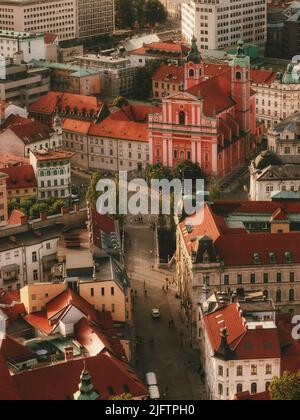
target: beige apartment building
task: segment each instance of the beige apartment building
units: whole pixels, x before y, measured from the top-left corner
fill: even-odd
[[[27,313],[30,314],[37,312],[43,311],[47,304],[48,303],[57,296],[64,292],[68,286],[64,283],[52,283],[44,282],[42,283],[30,284],[23,287],[20,291],[21,302],[24,304]]]
[[[66,119],[63,123],[63,147],[76,153],[72,160],[73,166],[80,167],[86,169],[99,169],[107,171],[143,171],[149,161],[148,127],[147,122],[148,114],[151,110],[149,106],[132,105],[124,108],[115,112],[98,124],[83,121],[71,120]]]
[[[37,33],[35,32],[52,33],[58,35],[60,40],[67,40],[105,34],[113,32],[114,24],[114,2],[111,0],[91,0],[87,1],[79,0],[0,0],[0,27],[6,30]]]
[[[8,208],[7,189],[7,181],[8,175],[4,173],[0,172],[0,226],[6,222],[7,222],[8,218]]]
[[[278,311],[294,314],[300,312],[300,256],[298,243],[300,239],[300,207],[300,203],[266,202],[220,202],[213,204],[205,204],[203,211],[194,216],[180,219],[177,231],[177,249],[176,254],[178,286],[182,307],[190,327],[191,339],[195,345],[199,339],[200,329],[198,314],[199,303],[205,301],[214,291],[223,292],[234,291],[240,289],[251,292],[262,291],[266,299],[272,299]]]

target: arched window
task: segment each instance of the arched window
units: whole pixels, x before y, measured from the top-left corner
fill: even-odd
[[[189,69],[189,77],[194,77],[195,76],[195,72],[194,69],[190,68],[192,69]]]
[[[276,292],[276,302],[279,303],[281,302],[282,298],[282,294],[280,289],[279,288]]]
[[[221,397],[223,394],[223,385],[222,384],[218,384],[218,393]]]
[[[241,72],[237,71],[236,74],[236,80],[241,80],[242,76]]]
[[[186,120],[186,116],[184,111],[180,111],[179,116],[179,124],[181,125],[185,125]]]
[[[270,384],[271,386],[270,382],[267,382],[265,388],[265,389],[267,393],[270,389]]]
[[[251,394],[257,394],[257,383],[252,383],[251,386]]]
[[[295,300],[295,293],[294,289],[290,289],[289,292],[289,301],[291,302]]]
[[[237,387],[237,394],[239,394],[243,392],[243,385],[242,384],[238,384]]]

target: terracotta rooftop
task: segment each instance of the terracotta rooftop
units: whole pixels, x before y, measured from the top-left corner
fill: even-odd
[[[7,180],[7,189],[9,190],[24,189],[28,189],[37,188],[37,182],[32,165],[24,165],[22,166],[10,167],[1,169],[2,172],[6,173],[9,177]]]
[[[47,127],[47,126],[39,122],[30,119],[19,117],[12,115],[5,122],[2,126],[2,129],[8,129],[12,131],[25,145],[27,145],[44,140],[50,139],[50,135],[54,130]]]
[[[54,114],[58,111],[65,113],[75,112],[74,111],[76,108],[78,112],[82,112],[93,113],[93,115],[97,115],[103,106],[103,102],[99,102],[97,98],[92,96],[79,95],[54,91],[50,91],[28,107],[28,111],[34,113],[39,113]]]
[[[154,50],[159,51],[161,54],[166,53],[176,53],[180,55],[185,55],[188,51],[188,47],[187,47],[183,44],[174,43],[166,42],[153,42],[148,44],[144,44],[143,47],[137,49],[133,51],[131,51],[131,54],[142,55],[150,54]]]
[[[205,316],[204,320],[208,336],[211,344],[212,350],[216,352],[219,348],[221,343],[221,330],[226,328],[228,335],[227,340],[230,347],[235,352],[235,359],[239,360],[243,360],[277,358],[281,358],[281,351],[278,333],[276,328],[270,329],[257,329],[251,330],[246,328],[246,322],[237,303],[233,303],[223,308],[222,308],[209,315]],[[268,342],[268,346],[264,344]]]
[[[49,149],[45,150],[45,149],[40,150],[40,149],[33,152],[34,155],[38,161],[56,161],[62,159],[71,159],[75,154],[75,153],[68,151],[60,149],[55,150],[53,149]]]
[[[152,78],[155,81],[166,82],[174,84],[183,84],[184,82],[184,68],[181,66],[179,66],[163,64],[157,70],[154,74]]]
[[[73,400],[73,394],[77,391],[81,373],[84,365],[83,359],[75,359],[70,361],[47,367],[23,372],[14,376],[13,380],[18,391],[21,400]],[[128,392],[135,398],[146,396],[148,392],[131,367],[126,363],[121,361],[114,356],[109,354],[101,354],[94,357],[84,359],[86,368],[89,372],[92,378],[92,382],[95,388],[100,395],[99,399],[108,400],[113,396],[118,396]]]
[[[224,264],[230,266],[250,266],[254,264],[254,254],[259,254],[259,263],[262,265],[271,265],[275,262],[269,257],[273,253],[277,264],[287,264],[286,253],[290,255],[293,263],[300,263],[300,249],[298,245],[300,242],[300,231],[292,231],[289,233],[270,233],[270,231],[250,231],[244,227],[242,222],[241,226],[233,227],[227,222],[226,217],[234,216],[236,219],[240,213],[243,218],[246,214],[260,216],[267,218],[271,224],[275,214],[276,220],[286,220],[287,216],[293,214],[298,215],[300,212],[300,203],[253,202],[223,202],[221,201],[211,205],[205,204],[201,212],[182,221],[179,226],[188,252],[197,251],[199,245],[199,241],[193,239],[207,236],[212,239],[215,253]],[[191,226],[191,232],[188,231],[187,226]],[[242,247],[239,245],[243,243]]]

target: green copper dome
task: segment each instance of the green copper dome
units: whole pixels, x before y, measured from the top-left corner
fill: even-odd
[[[242,68],[249,67],[250,65],[250,57],[249,57],[245,54],[244,43],[242,39],[239,39],[237,45],[237,52],[233,60],[230,64],[232,66],[238,66]]]
[[[79,384],[78,390],[74,395],[74,400],[81,401],[90,401],[97,400],[100,398],[100,394],[96,391],[91,381],[91,377],[89,373],[85,367],[84,368],[80,377],[81,381]]]
[[[198,49],[197,42],[195,36],[193,36],[191,48],[187,57],[187,62],[191,62],[195,64],[200,64],[202,61],[201,55]]]
[[[299,84],[300,80],[299,66],[294,66],[291,62],[287,67],[287,68],[282,78],[282,83],[285,84]]]

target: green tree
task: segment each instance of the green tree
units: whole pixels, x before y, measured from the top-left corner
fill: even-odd
[[[136,73],[134,95],[137,99],[144,100],[149,99],[152,94],[152,78],[157,69],[161,66],[162,62],[161,60],[151,60],[146,63],[145,67],[139,67]]]
[[[188,160],[183,160],[176,165],[173,170],[173,177],[176,179],[182,179],[180,180],[189,179],[195,180],[198,179],[203,179],[204,175],[199,165]]]
[[[165,179],[171,180],[172,178],[172,171],[168,168],[161,165],[161,163],[157,163],[152,165],[148,164],[145,170],[145,178],[149,186],[150,184],[152,179],[156,179],[160,180]]]
[[[125,106],[129,105],[129,103],[127,99],[122,96],[118,96],[118,98],[117,96],[113,102],[112,106],[115,107],[120,108],[120,109],[124,106]]]
[[[300,371],[296,373],[289,373],[285,372],[281,377],[274,378],[270,386],[270,395],[272,400],[300,400]]]
[[[116,0],[115,4],[116,24],[116,25],[118,29],[122,29],[133,28],[135,21],[135,14],[132,0]]]
[[[135,14],[136,22],[139,28],[143,28],[145,25],[145,0],[135,0],[134,4],[135,10]]]
[[[157,23],[161,23],[165,22],[167,18],[167,14],[165,9],[161,2],[158,0],[148,0],[145,4],[145,20],[149,25],[153,26]]]
[[[34,219],[40,218],[39,217],[41,212],[48,212],[48,207],[47,203],[43,202],[39,202],[35,204],[30,208],[29,215]]]
[[[49,215],[53,215],[60,214],[61,210],[66,204],[65,200],[61,199],[59,199],[57,200],[49,206],[48,213]]]
[[[87,191],[86,198],[89,202],[92,208],[95,209],[97,201],[100,195],[100,193],[96,191],[96,189],[98,182],[102,179],[102,175],[101,172],[98,171],[94,173],[93,174],[91,178],[89,186]]]

